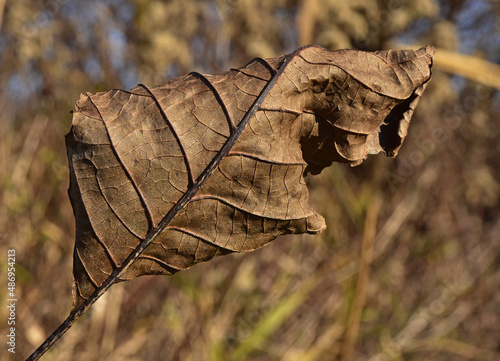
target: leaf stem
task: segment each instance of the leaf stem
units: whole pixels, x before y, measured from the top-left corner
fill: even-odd
[[[66,333],[69,329],[97,300],[105,292],[106,292],[113,283],[114,282],[109,282],[109,285],[105,287],[105,283],[91,296],[83,303],[77,308],[71,312],[63,323],[25,360],[28,361],[35,361],[39,359],[47,350],[51,348],[54,343]]]

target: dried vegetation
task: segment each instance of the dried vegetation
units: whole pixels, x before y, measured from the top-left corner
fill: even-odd
[[[437,47],[434,77],[413,118],[408,138],[396,160],[373,156],[357,169],[336,164],[310,180],[313,206],[325,217],[329,228],[320,236],[284,237],[253,253],[223,257],[170,277],[145,277],[113,287],[46,357],[50,360],[494,360],[500,359],[500,169],[497,162],[500,156],[499,31],[499,1],[464,1],[288,0],[168,1],[119,0],[79,2],[71,0],[27,1],[0,1],[0,255],[0,280],[6,280],[6,249],[17,250],[17,355],[27,356],[65,318],[71,306],[71,274],[75,224],[67,196],[68,178],[64,139],[71,117],[69,113],[80,92],[131,87],[139,82],[154,85],[191,70],[211,73],[244,63],[253,56],[277,56],[309,42],[329,48],[355,48],[371,50],[430,43]],[[5,334],[7,309],[0,309],[0,334]],[[6,299],[6,287],[1,287],[0,298]],[[7,354],[4,343],[1,359]]]

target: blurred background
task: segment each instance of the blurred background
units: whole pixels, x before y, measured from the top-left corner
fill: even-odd
[[[69,129],[72,109],[81,92],[133,87],[138,82],[153,86],[190,71],[212,73],[243,65],[254,57],[270,57],[288,53],[302,45],[314,43],[332,50],[346,48],[367,50],[415,48],[431,43],[437,48],[433,78],[412,119],[409,135],[396,160],[374,155],[356,168],[335,164],[320,175],[306,178],[311,188],[311,204],[326,218],[328,229],[319,236],[286,236],[255,252],[222,257],[171,277],[144,277],[114,286],[49,352],[43,360],[345,360],[500,360],[500,27],[500,2],[455,0],[388,1],[370,0],[205,0],[144,1],[140,0],[0,0],[0,300],[7,298],[7,249],[16,250],[16,355],[12,357],[2,336],[0,360],[24,359],[68,316],[71,307],[72,257],[75,230],[72,210],[67,196],[68,174],[64,137]],[[7,335],[8,308],[0,307],[0,335]]]

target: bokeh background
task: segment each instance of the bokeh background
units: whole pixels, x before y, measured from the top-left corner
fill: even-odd
[[[386,1],[370,0],[185,0],[159,1],[129,0],[0,0],[0,300],[7,299],[7,249],[16,249],[17,295],[16,356],[7,353],[7,309],[3,300],[0,309],[0,360],[25,359],[66,317],[71,309],[72,255],[74,240],[74,219],[66,192],[69,179],[64,139],[71,120],[70,112],[81,92],[133,87],[138,82],[154,86],[190,71],[212,73],[243,65],[255,56],[270,57],[288,53],[302,45],[314,43],[330,49],[350,48],[366,50],[413,48],[432,43],[437,49],[433,78],[414,115],[407,140],[396,160],[374,155],[354,169],[338,164],[307,180],[311,189],[311,203],[326,219],[329,228],[319,236],[283,236],[259,251],[222,257],[171,277],[145,277],[115,286],[47,353],[44,360],[301,360],[500,360],[500,341],[500,2],[455,0]]]

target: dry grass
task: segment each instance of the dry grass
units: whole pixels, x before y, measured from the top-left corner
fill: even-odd
[[[67,194],[68,174],[64,139],[71,117],[68,113],[81,91],[103,91],[134,79],[152,85],[179,71],[224,69],[241,65],[255,55],[268,56],[286,53],[295,42],[313,42],[329,48],[356,47],[373,50],[384,48],[410,35],[409,41],[430,43],[449,50],[472,47],[477,53],[458,58],[455,53],[438,52],[433,78],[414,115],[407,140],[396,160],[374,155],[356,169],[335,164],[320,175],[308,178],[313,207],[326,218],[328,228],[322,235],[283,237],[254,253],[225,256],[170,277],[146,277],[113,286],[42,359],[49,361],[129,361],[142,360],[223,361],[440,360],[500,360],[500,151],[498,65],[476,60],[493,49],[499,35],[490,33],[492,15],[500,11],[497,2],[417,1],[367,1],[363,3],[339,1],[260,2],[258,7],[249,1],[104,1],[0,1],[0,294],[0,299],[7,299],[7,249],[16,250],[16,355],[8,353],[6,344],[8,308],[0,307],[1,360],[24,360],[66,317],[71,309],[72,260],[75,226]],[[12,75],[18,76],[18,86],[35,89],[23,103],[8,85]],[[471,37],[471,28],[477,26],[485,38]],[[453,83],[451,73],[465,77]],[[468,21],[460,20],[466,12]]]

